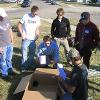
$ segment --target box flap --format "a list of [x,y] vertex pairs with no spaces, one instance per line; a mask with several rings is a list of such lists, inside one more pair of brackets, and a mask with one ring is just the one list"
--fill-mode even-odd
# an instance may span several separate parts
[[15,91],[14,90],[14,94],[16,94],[25,90],[27,85],[29,82],[32,76],[32,74],[28,75],[22,78]]
[[36,73],[45,74],[48,73],[46,74],[51,74],[58,75],[58,73],[57,69],[44,68],[37,68],[35,72]]
[[55,100],[55,98],[56,92],[49,92],[45,91],[47,92],[41,91],[25,91],[24,95],[22,99],[23,100]]

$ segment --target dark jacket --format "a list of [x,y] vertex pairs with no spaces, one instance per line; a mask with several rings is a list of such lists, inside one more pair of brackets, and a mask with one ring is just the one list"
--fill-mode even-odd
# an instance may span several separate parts
[[79,44],[79,48],[90,48],[91,49],[97,46],[99,42],[99,31],[97,27],[94,23],[90,22],[86,25],[81,24],[83,23],[78,23],[76,30],[75,37],[75,44]]
[[70,35],[70,23],[68,19],[64,17],[62,18],[61,23],[58,19],[58,16],[55,20],[54,18],[51,28],[51,33],[52,37],[63,38],[64,37],[68,37],[66,36]]
[[72,93],[73,99],[76,100],[87,100],[88,94],[88,78],[87,80],[88,74],[87,68],[83,63],[81,67],[80,67],[76,65],[73,66],[73,69],[69,80],[67,77],[65,81],[66,83],[67,84],[73,87],[76,87],[75,91]]

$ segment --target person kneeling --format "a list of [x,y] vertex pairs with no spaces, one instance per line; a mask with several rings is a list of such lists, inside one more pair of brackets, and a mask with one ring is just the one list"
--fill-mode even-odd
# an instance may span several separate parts
[[61,98],[60,100],[87,100],[88,94],[88,84],[87,77],[88,75],[87,68],[82,62],[79,52],[75,49],[72,49],[70,50],[68,55],[71,60],[73,65],[73,69],[71,73],[70,78],[65,77],[67,78],[64,80],[62,78],[58,77],[59,82],[61,87],[62,87],[65,92],[65,93]]
[[46,67],[51,63],[53,63],[53,67],[56,68],[56,65],[59,61],[59,50],[58,46],[54,40],[53,42],[49,36],[44,36],[43,40],[40,44],[37,51],[38,61],[39,59],[40,66],[45,67]]

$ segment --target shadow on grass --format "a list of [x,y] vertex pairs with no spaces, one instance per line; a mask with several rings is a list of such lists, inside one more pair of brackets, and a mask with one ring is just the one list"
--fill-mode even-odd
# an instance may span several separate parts
[[21,50],[18,48],[14,47],[14,54],[12,60],[13,65],[14,69],[17,69],[15,70],[20,71],[21,65]]
[[13,50],[15,54],[21,54],[21,49],[20,49],[16,47],[14,47]]
[[95,70],[100,71],[100,64],[96,65],[91,65],[91,69]]
[[15,55],[13,55],[13,59],[12,60],[14,69],[17,71],[20,71],[21,69],[21,56]]

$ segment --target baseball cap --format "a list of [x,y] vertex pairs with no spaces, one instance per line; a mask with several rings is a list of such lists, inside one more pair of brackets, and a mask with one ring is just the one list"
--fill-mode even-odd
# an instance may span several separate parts
[[79,20],[86,20],[90,17],[90,13],[88,12],[83,12],[81,15],[81,19]]
[[69,58],[80,57],[80,55],[78,51],[74,48],[73,48],[69,51],[68,56]]
[[4,17],[8,17],[7,16],[6,12],[4,8],[0,8],[0,16]]

